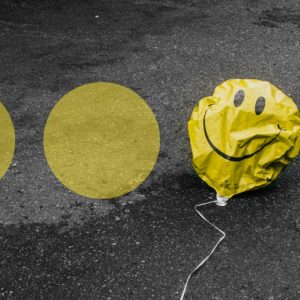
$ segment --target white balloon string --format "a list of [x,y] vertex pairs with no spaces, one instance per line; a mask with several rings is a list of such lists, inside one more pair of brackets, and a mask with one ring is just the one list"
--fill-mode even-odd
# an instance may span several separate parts
[[213,227],[219,232],[223,235],[222,236],[215,245],[209,254],[209,255],[204,258],[193,270],[189,275],[187,279],[183,290],[181,295],[180,300],[183,300],[186,292],[189,281],[194,274],[203,266],[215,251],[220,243],[223,241],[226,236],[226,233],[224,232],[212,223],[206,219],[206,217],[197,209],[198,207],[213,203],[217,203],[218,201],[216,200],[214,201],[212,201],[196,205],[194,208],[201,218]]

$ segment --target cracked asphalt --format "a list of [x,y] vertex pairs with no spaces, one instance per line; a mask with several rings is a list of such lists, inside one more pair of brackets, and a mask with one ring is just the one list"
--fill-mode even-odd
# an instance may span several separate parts
[[[199,218],[193,209],[194,205],[215,199],[215,193],[196,176],[191,164],[191,153],[187,132],[187,122],[191,112],[199,99],[211,94],[216,85],[230,78],[256,78],[269,81],[291,96],[300,108],[300,4],[298,0],[282,1],[234,0],[230,1],[126,0],[121,1],[73,0],[2,0],[0,8],[0,98],[12,117],[16,132],[16,149],[13,163],[0,184],[0,299],[179,299],[185,281],[189,273],[208,253],[219,237],[218,233]],[[152,108],[160,125],[161,141],[160,155],[155,168],[146,181],[134,191],[122,197],[111,200],[91,200],[70,192],[59,183],[49,169],[43,153],[43,130],[47,117],[55,103],[67,92],[80,85],[98,81],[109,81],[125,85],[140,94]],[[227,237],[215,254],[190,282],[186,299],[284,299],[295,300],[300,298],[300,204],[300,159],[296,159],[273,184],[263,189],[242,194],[233,198],[226,207],[203,207],[204,215],[227,233]]]

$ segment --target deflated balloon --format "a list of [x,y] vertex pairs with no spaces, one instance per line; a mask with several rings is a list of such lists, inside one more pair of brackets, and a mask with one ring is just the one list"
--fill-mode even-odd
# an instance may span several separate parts
[[198,175],[216,191],[221,196],[229,198],[236,194],[268,185],[275,180],[285,166],[300,153],[300,114],[293,100],[276,87],[268,82],[252,79],[231,79],[217,86],[212,96],[201,99],[193,111],[188,124],[188,128],[193,157],[193,165]]

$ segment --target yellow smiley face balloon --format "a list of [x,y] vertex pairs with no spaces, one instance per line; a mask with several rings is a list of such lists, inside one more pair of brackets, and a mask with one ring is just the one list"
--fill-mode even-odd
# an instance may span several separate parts
[[293,100],[276,87],[268,82],[252,79],[231,79],[216,87],[213,95],[202,99],[194,109],[188,124],[188,128],[193,157],[193,164],[197,174],[221,196],[229,198],[236,194],[249,190],[265,186],[275,180],[284,167],[300,153],[300,116],[296,105]]

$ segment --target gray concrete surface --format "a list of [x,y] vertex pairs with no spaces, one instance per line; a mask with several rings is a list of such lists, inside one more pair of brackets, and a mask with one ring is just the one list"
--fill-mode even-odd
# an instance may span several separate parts
[[[139,0],[135,1],[57,0],[44,1],[30,0],[2,0],[0,8],[0,98],[12,116],[16,131],[16,151],[13,164],[0,184],[0,298],[7,299],[178,299],[188,273],[206,255],[218,238],[218,233],[200,220],[193,210],[195,204],[214,199],[214,191],[199,180],[191,166],[191,156],[186,125],[193,108],[200,98],[211,94],[216,85],[229,78],[256,78],[270,81],[288,94],[300,105],[300,1],[237,1],[177,1],[173,0],[155,1]],[[97,201],[84,198],[67,191],[54,177],[48,167],[43,154],[43,129],[50,110],[65,93],[82,84],[97,81],[111,81],[128,86],[144,97],[156,114],[161,129],[161,151],[156,167],[145,183],[128,195],[109,201]],[[228,233],[227,238],[215,255],[193,279],[188,290],[187,299],[300,299],[299,240],[300,224],[299,211],[300,175],[299,160],[295,160],[275,183],[264,189],[240,195],[225,208],[210,207],[205,209],[206,216]]]

